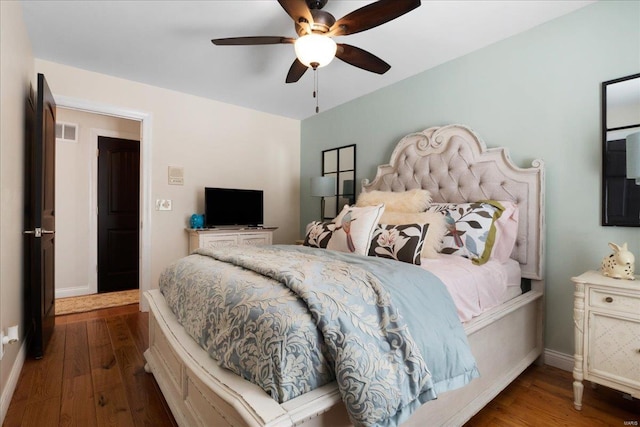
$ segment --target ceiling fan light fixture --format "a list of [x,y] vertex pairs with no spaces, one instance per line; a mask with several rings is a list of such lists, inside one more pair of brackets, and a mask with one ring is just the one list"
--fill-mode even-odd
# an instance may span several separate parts
[[329,64],[335,56],[337,48],[335,41],[331,38],[327,36],[319,34],[309,34],[298,38],[295,42],[294,47],[297,58],[303,64],[308,67],[316,68],[323,67]]

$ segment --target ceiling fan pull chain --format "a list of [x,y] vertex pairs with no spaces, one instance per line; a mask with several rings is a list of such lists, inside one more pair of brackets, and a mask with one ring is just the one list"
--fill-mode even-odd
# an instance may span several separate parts
[[319,114],[319,108],[318,104],[319,100],[318,76],[318,72],[317,68],[314,68],[314,89],[313,96],[316,100],[316,105],[315,112]]

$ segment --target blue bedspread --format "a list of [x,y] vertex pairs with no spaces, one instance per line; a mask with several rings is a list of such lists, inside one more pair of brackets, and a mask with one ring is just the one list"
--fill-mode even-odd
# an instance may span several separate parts
[[281,403],[335,379],[352,421],[357,425],[396,425],[403,421],[422,403],[435,397],[437,393],[462,386],[478,375],[464,332],[451,299],[443,284],[433,275],[417,267],[395,261],[296,246],[238,247],[202,250],[169,266],[160,277],[160,289],[185,330],[222,366],[259,385]]

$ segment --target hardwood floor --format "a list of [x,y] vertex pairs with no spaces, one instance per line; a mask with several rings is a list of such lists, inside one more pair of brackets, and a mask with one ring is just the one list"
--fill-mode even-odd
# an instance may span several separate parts
[[[57,426],[175,426],[176,424],[152,375],[145,373],[142,353],[148,346],[148,313],[138,312],[138,304],[57,317],[54,335],[43,360],[28,359],[25,363],[3,426],[36,426],[40,427]],[[572,374],[549,366],[532,366],[464,426],[505,426],[638,426],[640,422],[640,401],[624,399],[620,393],[603,387],[593,389],[586,383],[582,411],[573,409]]]
[[573,404],[572,373],[545,365],[541,366],[532,365],[491,402],[470,420],[464,427],[536,426],[574,426],[578,427],[597,426],[640,426],[640,399],[629,400],[624,398],[622,393],[603,387],[592,388],[589,382],[584,383],[583,407],[581,411],[575,410]]
[[87,426],[177,426],[153,377],[145,372],[142,352],[148,347],[148,313],[139,313],[137,304],[62,316],[57,316],[54,334],[42,360],[27,359],[25,363],[3,425],[8,427]]

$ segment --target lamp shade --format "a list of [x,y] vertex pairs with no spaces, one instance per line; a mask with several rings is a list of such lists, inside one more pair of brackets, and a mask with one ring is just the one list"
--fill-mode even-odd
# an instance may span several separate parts
[[626,138],[626,174],[628,179],[635,179],[636,184],[640,185],[640,132],[630,134]]
[[[309,34],[298,38],[295,42],[294,47],[296,55],[299,61],[308,67],[316,68],[317,67],[323,67],[329,64],[336,54],[337,46],[334,40],[327,36],[316,34]],[[316,64],[315,66],[311,64]]]
[[328,176],[323,176],[319,177],[311,177],[311,195],[315,197],[327,197],[335,195],[335,178]]

